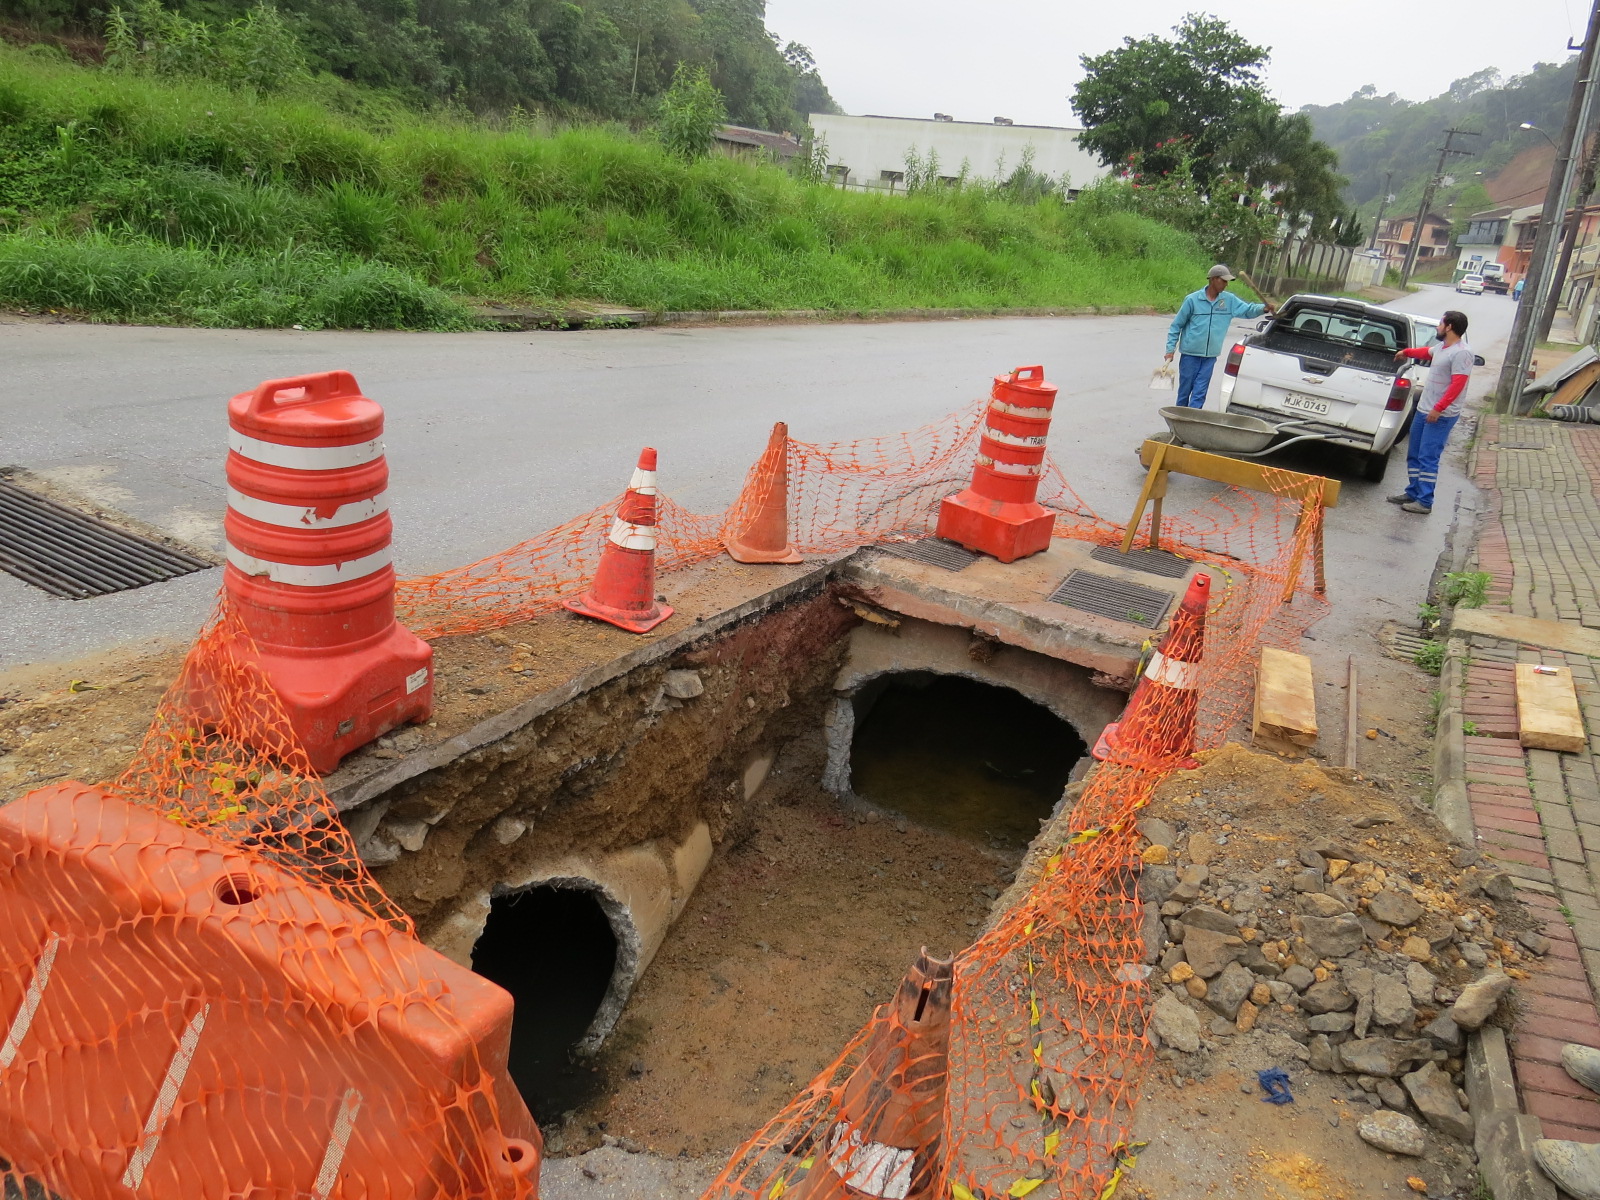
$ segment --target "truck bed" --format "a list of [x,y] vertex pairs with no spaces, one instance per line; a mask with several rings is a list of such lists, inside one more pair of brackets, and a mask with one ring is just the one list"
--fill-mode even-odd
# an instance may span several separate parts
[[1400,369],[1394,358],[1392,350],[1374,348],[1287,329],[1272,328],[1249,339],[1247,345],[1298,357],[1304,370],[1310,373],[1327,374],[1334,366],[1346,366],[1392,375]]

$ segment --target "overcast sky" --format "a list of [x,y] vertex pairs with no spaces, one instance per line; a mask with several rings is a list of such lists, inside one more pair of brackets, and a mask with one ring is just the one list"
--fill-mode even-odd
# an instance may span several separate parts
[[1349,0],[1304,4],[1255,0],[1093,2],[1089,0],[768,0],[767,24],[783,40],[808,44],[834,97],[847,113],[929,117],[937,110],[966,121],[1006,116],[1021,124],[1076,125],[1067,97],[1081,76],[1079,57],[1117,47],[1124,36],[1167,35],[1187,11],[1207,11],[1221,17],[1251,41],[1272,47],[1266,82],[1273,95],[1286,107],[1337,102],[1367,83],[1416,101],[1440,93],[1454,80],[1489,65],[1513,75],[1540,61],[1560,61],[1568,55],[1567,41],[1581,39],[1589,9],[1583,0],[1455,0],[1432,4],[1397,4],[1390,0]]

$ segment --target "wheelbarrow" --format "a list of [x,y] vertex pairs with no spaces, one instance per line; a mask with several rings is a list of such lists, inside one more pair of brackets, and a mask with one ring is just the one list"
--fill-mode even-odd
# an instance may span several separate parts
[[1313,439],[1315,435],[1306,432],[1274,444],[1274,439],[1284,433],[1303,427],[1304,422],[1292,421],[1274,425],[1259,419],[1238,414],[1203,410],[1179,406],[1165,406],[1160,411],[1175,443],[1203,451],[1243,458],[1257,458],[1301,441]]

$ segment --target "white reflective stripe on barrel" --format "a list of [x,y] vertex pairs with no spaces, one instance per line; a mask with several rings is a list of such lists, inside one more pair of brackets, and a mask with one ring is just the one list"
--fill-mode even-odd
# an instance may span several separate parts
[[986,426],[983,431],[983,436],[998,443],[1024,448],[1034,448],[1043,447],[1047,441],[1047,436],[1019,436],[1001,432]]
[[993,400],[990,406],[991,410],[1026,418],[1047,420],[1051,418],[1052,412],[1051,408],[1025,407],[1014,405],[998,400]]
[[981,465],[999,474],[1014,475],[1041,475],[1043,470],[1043,464],[1001,463],[987,456],[979,454],[976,461]]
[[636,468],[630,480],[629,490],[640,494],[657,495],[656,472],[640,468]]
[[265,576],[274,582],[295,586],[310,587],[326,586],[354,581],[376,573],[392,563],[392,553],[389,547],[363,557],[334,564],[285,564],[257,558],[241,551],[230,544],[226,546],[227,562],[248,576]]
[[228,435],[229,449],[254,462],[290,469],[313,471],[334,470],[362,465],[382,457],[384,453],[383,440],[377,439],[346,446],[312,447],[288,445],[256,439],[230,428]]
[[10,1066],[31,1026],[50,978],[55,958],[61,942],[60,934],[51,933],[37,961],[33,975],[23,997],[22,1002],[8,1030],[4,1043],[0,1045],[0,1071]]
[[909,1195],[916,1154],[914,1150],[864,1140],[861,1134],[846,1120],[839,1120],[830,1133],[828,1157],[830,1167],[850,1189],[885,1200],[902,1200]]
[[312,1200],[327,1200],[331,1196],[338,1181],[338,1175],[362,1102],[361,1093],[352,1088],[344,1092],[311,1194]]
[[1152,653],[1143,676],[1155,683],[1183,690],[1197,689],[1200,664],[1165,657],[1157,651]]
[[618,519],[614,523],[608,539],[619,547],[635,550],[654,550],[656,546],[656,530],[655,526],[635,525]]
[[387,495],[384,491],[370,498],[341,504],[330,517],[318,517],[315,506],[287,505],[252,497],[231,488],[227,491],[229,507],[242,515],[263,523],[283,528],[304,529],[324,529],[348,526],[370,519],[388,510]]
[[190,1067],[210,1008],[208,1004],[201,1008],[187,1024],[181,1036],[145,1125],[140,1145],[130,1160],[121,1181],[123,1188],[136,1189],[141,1185],[146,1169],[156,1153],[163,1130],[176,1104],[179,1092]]

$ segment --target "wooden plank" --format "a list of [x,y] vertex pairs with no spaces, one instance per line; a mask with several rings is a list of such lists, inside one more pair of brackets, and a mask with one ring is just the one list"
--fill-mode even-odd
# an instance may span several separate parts
[[1600,630],[1589,629],[1573,622],[1529,617],[1486,608],[1468,609],[1458,607],[1452,613],[1451,626],[1452,632],[1480,634],[1523,645],[1546,648],[1600,658]]
[[1314,683],[1311,662],[1307,656],[1269,646],[1262,646],[1255,692],[1253,734],[1257,741],[1272,749],[1294,754],[1316,744],[1318,736]]
[[1554,393],[1547,401],[1547,405],[1566,404],[1578,404],[1591,386],[1600,380],[1600,361],[1586,365],[1560,384]]
[[1520,736],[1522,747],[1580,753],[1587,748],[1588,742],[1570,670],[1565,667],[1550,667],[1518,662],[1515,674]]
[[1320,487],[1324,507],[1337,507],[1341,486],[1337,480],[1265,466],[1257,462],[1208,453],[1149,438],[1140,447],[1140,461],[1146,468],[1150,466],[1159,448],[1165,447],[1162,464],[1165,469],[1231,486],[1298,496],[1315,495]]

